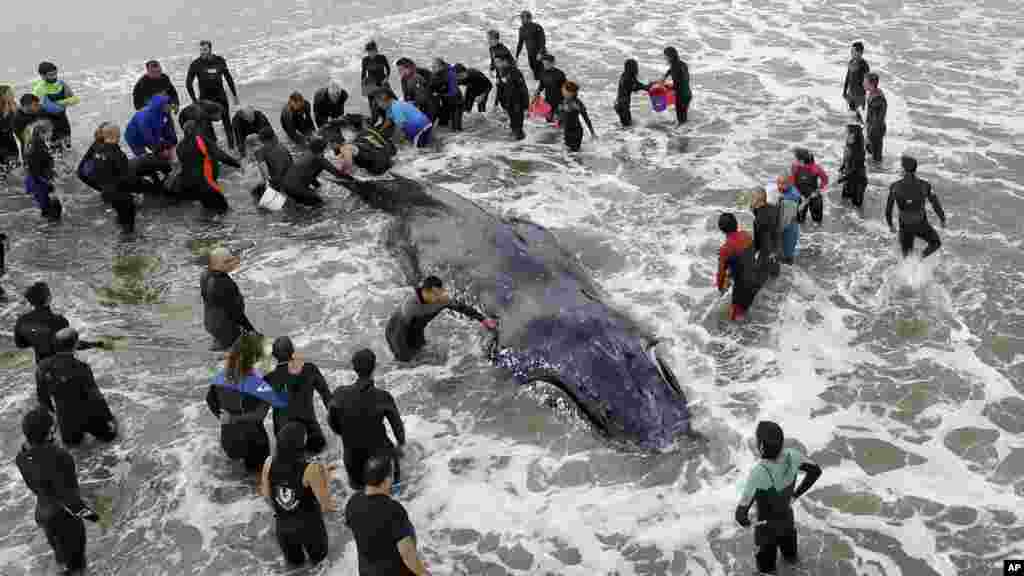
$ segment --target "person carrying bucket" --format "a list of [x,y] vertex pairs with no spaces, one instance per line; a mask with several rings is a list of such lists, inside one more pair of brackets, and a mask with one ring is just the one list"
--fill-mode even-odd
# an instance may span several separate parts
[[632,119],[630,107],[632,92],[647,91],[651,90],[651,84],[642,84],[638,78],[638,64],[636,60],[631,58],[626,60],[624,66],[624,70],[620,78],[618,88],[617,97],[614,108],[620,119],[620,123],[624,127],[632,126]]
[[664,56],[670,67],[662,79],[672,78],[672,87],[675,97],[676,114],[678,126],[686,123],[688,110],[692,97],[688,67],[680,58],[676,48],[669,46],[664,49]]
[[555,121],[556,113],[563,100],[562,93],[562,87],[567,78],[564,72],[555,66],[555,57],[548,52],[540,56],[544,69],[539,79],[533,103],[531,103],[531,116],[534,116],[534,106],[543,92],[544,100],[547,105],[545,118],[546,122],[551,123]]

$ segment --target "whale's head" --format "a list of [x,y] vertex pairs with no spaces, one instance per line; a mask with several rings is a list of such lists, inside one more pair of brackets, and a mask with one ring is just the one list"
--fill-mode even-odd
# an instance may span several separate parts
[[543,381],[556,386],[569,396],[594,428],[611,438],[625,440],[647,449],[663,449],[690,432],[690,415],[686,398],[666,358],[659,357],[655,341],[643,333],[636,324],[596,300],[569,309],[561,308],[554,314],[532,318],[516,340],[524,344],[499,351],[499,362],[510,368],[520,382]]

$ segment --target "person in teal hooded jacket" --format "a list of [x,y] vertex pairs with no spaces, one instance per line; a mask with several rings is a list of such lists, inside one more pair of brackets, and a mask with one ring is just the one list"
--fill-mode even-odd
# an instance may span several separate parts
[[159,94],[152,97],[146,107],[135,113],[125,130],[125,140],[135,156],[141,157],[149,153],[158,154],[176,145],[178,140],[170,114],[171,100],[169,96]]
[[53,125],[51,140],[63,142],[70,140],[71,130],[70,124],[65,108],[78,104],[80,100],[64,82],[58,78],[58,68],[51,62],[42,62],[37,69],[41,78],[33,84],[32,93],[40,99],[43,111]]

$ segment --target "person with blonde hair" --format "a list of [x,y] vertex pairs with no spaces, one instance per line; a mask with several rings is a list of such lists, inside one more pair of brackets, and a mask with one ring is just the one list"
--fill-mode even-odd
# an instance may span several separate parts
[[225,248],[217,247],[209,255],[208,270],[203,272],[200,282],[201,295],[204,305],[204,326],[215,341],[215,349],[221,350],[229,348],[242,334],[256,330],[246,316],[244,299],[236,283],[229,275],[240,267],[240,259]]
[[15,134],[15,119],[18,109],[13,90],[10,85],[0,85],[0,180],[4,180],[11,169],[19,163],[19,149]]

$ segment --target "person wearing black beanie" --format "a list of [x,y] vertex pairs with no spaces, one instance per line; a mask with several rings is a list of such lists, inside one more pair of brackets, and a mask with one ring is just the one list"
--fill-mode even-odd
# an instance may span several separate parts
[[273,341],[272,354],[277,363],[275,369],[265,376],[264,380],[278,393],[287,396],[288,402],[287,407],[274,409],[272,414],[275,434],[279,433],[284,426],[290,422],[299,422],[305,426],[306,432],[305,450],[316,453],[322,451],[326,445],[326,439],[316,415],[313,400],[314,390],[320,397],[326,410],[330,409],[331,391],[323,375],[316,365],[303,359],[301,355],[296,353],[294,345],[289,337],[283,336]]
[[[784,448],[784,432],[777,423],[770,421],[760,421],[756,429],[757,448],[761,458],[751,472],[743,488],[741,499],[735,511],[735,520],[743,527],[750,527],[749,510],[756,501],[758,520],[755,527],[756,562],[758,571],[763,574],[776,574],[777,550],[781,550],[783,558],[789,563],[798,562],[796,529],[792,507],[792,501],[806,493],[821,475],[822,471],[818,465],[804,458],[799,451],[793,448]],[[799,472],[806,474],[800,485],[796,487],[796,479]]]

